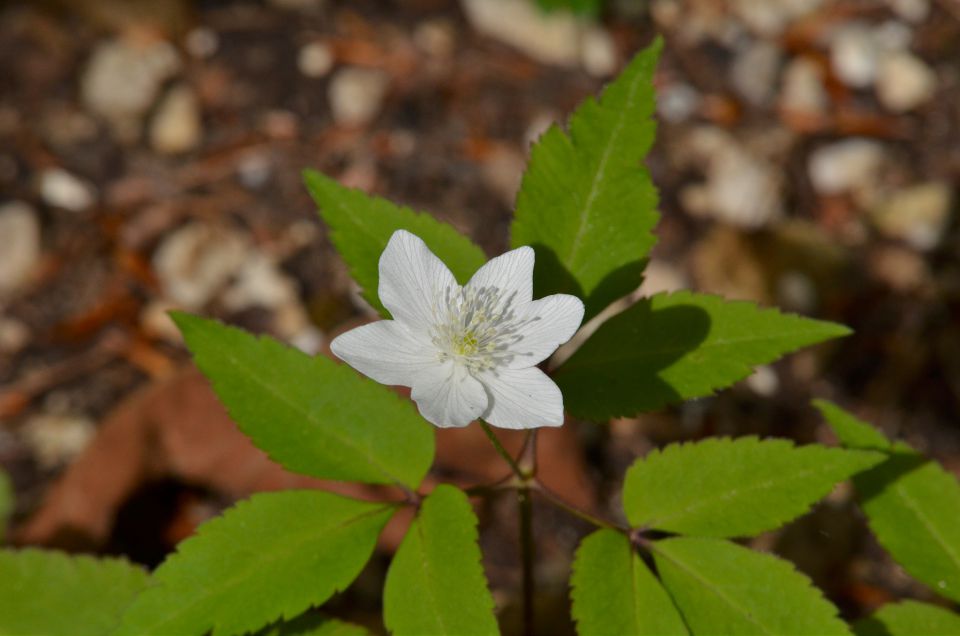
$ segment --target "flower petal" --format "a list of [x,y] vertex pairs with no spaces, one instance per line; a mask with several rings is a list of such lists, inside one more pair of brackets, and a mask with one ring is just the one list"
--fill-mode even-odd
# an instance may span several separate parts
[[500,297],[506,300],[515,292],[512,300],[514,305],[527,303],[532,300],[534,256],[534,250],[528,246],[524,246],[505,253],[492,259],[483,265],[473,276],[467,284],[468,288],[494,287],[500,291]]
[[440,364],[428,367],[418,374],[414,380],[411,396],[416,403],[422,416],[438,427],[463,427],[478,417],[487,408],[488,396],[481,383],[471,376],[468,371],[450,359]]
[[547,426],[559,426],[563,424],[563,397],[557,385],[537,367],[523,369],[503,369],[485,374],[481,378],[489,396],[489,404],[482,418],[492,425],[503,428],[516,429],[523,429]]
[[397,230],[391,237],[379,261],[379,277],[378,294],[381,301],[395,319],[412,331],[424,332],[435,322],[434,313],[438,303],[449,293],[459,293],[459,287],[453,275],[442,261],[432,253],[422,239],[404,230]]
[[568,341],[580,326],[584,313],[584,306],[581,300],[574,296],[563,294],[556,294],[532,302],[524,307],[521,325],[517,331],[518,341],[511,346],[512,359],[507,363],[508,368],[519,369],[534,366],[551,355],[560,345]]
[[330,347],[335,355],[363,374],[383,384],[411,386],[413,377],[427,367],[439,364],[435,350],[409,332],[401,323],[389,320],[382,320],[353,329],[339,336],[332,341]]

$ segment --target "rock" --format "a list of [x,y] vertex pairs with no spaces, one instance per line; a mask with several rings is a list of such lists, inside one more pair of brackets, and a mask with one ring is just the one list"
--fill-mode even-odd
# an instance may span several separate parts
[[349,126],[358,126],[370,122],[378,113],[387,90],[389,81],[387,75],[381,71],[361,68],[346,68],[336,73],[332,79],[328,91],[328,96],[334,120],[339,124]]
[[588,74],[601,78],[611,76],[617,69],[617,52],[613,40],[607,31],[598,27],[590,27],[583,33],[580,52],[581,64]]
[[826,109],[828,102],[828,96],[824,85],[822,68],[814,61],[806,57],[800,57],[792,60],[788,65],[784,73],[782,90],[779,105],[784,110],[800,114],[813,115],[822,114]]
[[28,345],[31,339],[31,335],[30,328],[24,323],[16,319],[0,315],[0,353],[8,356],[12,356],[18,353]]
[[194,222],[176,230],[164,240],[153,256],[153,265],[166,297],[186,309],[200,309],[239,271],[247,257],[249,250],[247,238],[235,230],[213,226],[199,222]]
[[39,185],[40,195],[44,202],[50,206],[76,212],[84,211],[94,205],[97,195],[93,186],[61,168],[49,168],[42,172],[39,179]]
[[461,4],[469,22],[478,32],[512,46],[539,62],[573,68],[581,62],[580,50],[581,24],[572,13],[565,11],[544,12],[528,0],[461,0]]
[[868,256],[869,268],[874,277],[899,293],[914,293],[932,282],[930,272],[924,257],[905,247],[892,245],[880,245],[871,250]]
[[648,297],[658,293],[676,291],[689,288],[690,284],[688,278],[680,268],[673,264],[653,257],[649,262],[644,270],[643,281],[640,289],[644,297]]
[[822,4],[824,0],[772,0],[768,1],[748,0],[734,0],[730,3],[735,14],[754,31],[768,37],[774,37],[780,34],[789,23],[815,10]]
[[206,59],[214,55],[219,47],[219,37],[216,32],[208,28],[203,27],[199,27],[189,31],[184,39],[184,47],[189,54],[195,58],[200,59]]
[[665,120],[672,123],[681,123],[693,116],[700,108],[702,99],[700,94],[689,84],[678,82],[665,86],[659,93],[657,97],[657,106],[658,114]]
[[766,364],[755,369],[753,374],[747,377],[744,382],[747,387],[755,393],[763,397],[770,398],[776,395],[780,385],[779,377],[773,367]]
[[29,419],[19,431],[25,441],[31,448],[41,467],[48,470],[64,465],[79,455],[88,445],[95,433],[95,424],[90,418],[80,415],[42,413]]
[[887,3],[894,12],[902,19],[908,22],[918,24],[924,22],[930,14],[930,0],[887,0]]
[[694,214],[713,217],[744,228],[760,227],[781,216],[783,211],[778,173],[768,162],[763,161],[741,146],[729,133],[714,127],[701,127],[693,131],[687,138],[685,151],[695,163],[702,166],[706,174],[706,182],[687,186],[681,191],[680,198],[687,210]]
[[878,176],[884,157],[883,147],[876,141],[863,138],[851,138],[817,148],[811,155],[808,162],[808,172],[813,185],[818,193],[826,195],[833,195],[851,191],[864,196],[869,195],[876,187]]
[[299,52],[297,63],[299,71],[305,76],[311,78],[319,78],[325,76],[332,70],[335,60],[332,52],[329,46],[322,42],[310,42],[302,47]]
[[118,139],[129,142],[139,138],[142,117],[153,104],[163,83],[180,69],[180,60],[175,48],[167,42],[159,41],[144,45],[117,38],[100,44],[94,51],[83,72],[81,79],[81,91],[83,100],[88,109],[107,120]]
[[904,51],[885,56],[881,63],[876,85],[876,89],[879,100],[888,109],[895,112],[907,112],[932,99],[937,87],[937,79],[935,74],[922,60],[910,53]]
[[455,27],[448,19],[438,18],[425,21],[417,25],[413,35],[414,44],[422,51],[433,58],[442,59],[449,59],[454,53],[457,42],[457,35]]
[[139,320],[142,331],[149,337],[177,345],[183,343],[183,336],[169,315],[169,311],[181,308],[178,304],[165,299],[156,299],[149,302],[140,312]]
[[307,325],[306,327],[294,335],[290,340],[290,344],[308,355],[316,355],[323,349],[326,344],[326,336],[321,330],[312,325]]
[[746,101],[756,106],[766,105],[772,97],[776,88],[776,80],[782,61],[782,53],[779,47],[766,40],[760,40],[752,43],[737,55],[731,67],[731,78],[733,86]]
[[202,134],[202,125],[198,102],[194,93],[188,86],[182,85],[172,88],[162,101],[150,125],[150,141],[154,150],[163,154],[179,154],[191,150],[199,144]]
[[937,181],[916,185],[896,191],[871,210],[871,218],[877,229],[888,237],[903,240],[915,249],[922,251],[930,250],[938,245],[949,223],[953,193],[949,184]]
[[849,86],[856,88],[867,88],[872,84],[877,74],[882,51],[871,29],[860,23],[855,22],[840,29],[832,39],[830,50],[832,67],[839,79]]
[[39,259],[41,251],[41,235],[39,223],[33,210],[24,202],[15,201],[0,205],[0,300],[23,287],[28,281]]
[[262,253],[256,252],[248,256],[236,274],[234,282],[224,291],[222,298],[224,305],[228,310],[237,312],[254,307],[262,307],[268,309],[275,309],[283,305],[298,302],[298,290],[295,281],[281,271],[272,260]]

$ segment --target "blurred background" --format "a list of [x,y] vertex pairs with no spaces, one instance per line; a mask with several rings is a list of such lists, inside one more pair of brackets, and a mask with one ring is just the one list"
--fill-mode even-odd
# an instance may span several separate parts
[[[346,183],[432,213],[469,235],[492,256],[506,249],[512,206],[531,141],[600,87],[659,32],[667,45],[657,74],[659,137],[648,163],[661,194],[663,217],[643,293],[689,287],[849,324],[857,334],[789,357],[716,397],[607,426],[574,422],[541,438],[544,478],[571,501],[616,516],[618,482],[631,461],[659,444],[711,435],[774,435],[830,443],[832,438],[809,406],[811,396],[830,398],[960,472],[960,235],[955,217],[960,176],[960,4],[954,0],[603,0],[209,1],[53,0],[0,3],[0,460],[15,493],[8,542],[128,556],[151,567],[201,522],[253,491],[323,484],[284,473],[236,432],[190,363],[166,311],[178,307],[274,335],[310,353],[323,353],[330,337],[370,317],[301,184],[300,169],[313,166]],[[871,539],[847,489],[839,489],[805,518],[753,543],[794,560],[851,619],[896,596],[935,599],[906,576]],[[570,633],[565,585],[572,551],[588,527],[546,507],[537,516],[540,623],[544,633]],[[517,620],[518,574],[514,502],[506,498],[480,504],[485,564],[508,631]],[[502,476],[503,467],[474,428],[440,434],[437,476],[472,484]],[[378,599],[384,568],[403,527],[386,533],[379,553],[352,589],[334,600],[331,611],[379,629]]]

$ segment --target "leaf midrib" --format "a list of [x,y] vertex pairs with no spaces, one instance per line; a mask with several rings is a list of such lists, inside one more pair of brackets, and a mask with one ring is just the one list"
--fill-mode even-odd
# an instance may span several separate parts
[[[215,591],[207,591],[193,597],[190,602],[178,606],[177,610],[172,610],[164,616],[162,622],[151,625],[151,629],[157,629],[172,624],[199,604],[221,595],[225,589],[229,589],[249,579],[250,571],[268,564],[287,559],[299,552],[302,545],[321,540],[318,530],[314,525],[303,529],[303,534],[298,536],[296,541],[290,539],[290,535],[285,535],[282,543],[283,549],[270,553],[269,557],[245,562],[245,566],[226,579],[221,579],[223,585],[217,587]],[[323,529],[323,542],[330,542],[332,535],[339,534],[349,526],[388,510],[391,506],[381,506],[349,518]],[[208,627],[215,632],[217,626],[215,622]],[[168,582],[161,581],[161,585],[169,585]]]
[[[588,226],[587,219],[592,218],[594,213],[593,208],[599,191],[599,187],[605,178],[606,166],[610,158],[614,145],[613,141],[619,134],[628,118],[627,115],[632,113],[639,87],[644,84],[645,74],[637,72],[629,86],[626,104],[623,108],[617,110],[618,116],[615,127],[607,137],[607,142],[596,168],[582,213],[578,219],[578,228],[568,251],[566,262],[572,266],[577,260],[584,235]],[[599,108],[605,109],[602,99],[597,104]],[[568,137],[573,141],[572,131]]]
[[773,636],[775,632],[768,630],[766,626],[754,619],[751,613],[739,605],[729,597],[718,587],[711,581],[707,579],[698,572],[687,567],[685,563],[678,561],[654,543],[652,549],[692,577],[704,587],[722,600],[730,607],[743,616],[747,621],[761,629],[763,633]]
[[940,533],[934,522],[922,512],[922,507],[917,505],[917,502],[912,499],[902,483],[894,487],[894,492],[902,499],[906,507],[910,509],[944,552],[949,556],[955,568],[960,572],[960,558],[946,539]]
[[360,446],[349,436],[341,435],[337,429],[324,426],[322,422],[318,420],[313,412],[302,407],[296,400],[292,400],[267,383],[256,373],[250,373],[248,367],[242,364],[240,359],[234,356],[229,352],[221,352],[225,359],[248,378],[274,396],[277,400],[314,425],[320,433],[331,437],[344,446],[353,450],[391,482],[403,485],[408,485],[405,481],[396,476],[389,470],[369,451]]

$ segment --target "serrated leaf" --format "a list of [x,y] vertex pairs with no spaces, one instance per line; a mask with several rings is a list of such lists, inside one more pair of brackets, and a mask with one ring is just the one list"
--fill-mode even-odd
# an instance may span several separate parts
[[384,623],[393,634],[402,635],[461,636],[499,633],[494,611],[494,605],[481,564],[476,517],[465,494],[453,486],[440,484],[423,502],[417,517],[411,525],[388,570],[384,592]]
[[898,603],[886,605],[870,617],[854,624],[854,633],[858,636],[957,636],[960,632],[960,616],[943,608],[929,604],[909,600]]
[[736,439],[712,438],[695,443],[673,444],[636,461],[627,471],[623,491],[623,504],[626,515],[632,526],[707,537],[736,537],[751,536],[774,529],[803,514],[839,482],[884,460],[885,455],[868,451],[843,450],[814,445],[795,447],[791,441],[779,439],[758,440],[755,436]]
[[369,636],[370,632],[364,627],[328,617],[315,612],[309,612],[292,620],[272,625],[257,632],[255,636]]
[[4,540],[8,520],[14,509],[14,495],[12,486],[6,473],[0,470],[0,542],[1,544]]
[[474,243],[451,226],[430,216],[345,186],[319,172],[307,169],[304,173],[304,181],[319,210],[320,215],[330,228],[330,238],[349,268],[351,275],[362,289],[364,298],[385,318],[391,317],[378,298],[379,260],[393,232],[402,228],[419,236],[427,245],[448,267],[459,282],[463,285],[486,260],[484,253]]
[[770,554],[759,553],[722,539],[684,537],[655,542],[651,548],[663,584],[673,599],[693,634],[804,636],[815,634],[819,636],[846,635],[850,633],[848,627],[837,616],[837,609],[828,602],[806,576],[796,571],[793,565]]
[[0,636],[101,636],[116,626],[122,613],[136,596],[147,584],[149,579],[146,571],[121,559],[96,559],[85,556],[70,556],[57,552],[29,549],[17,551],[9,550],[0,551]]
[[432,463],[434,448],[433,428],[419,416],[412,404],[389,389],[323,356],[312,357],[267,337],[257,337],[221,323],[181,313],[172,314],[194,356],[196,364],[211,381],[214,390],[240,428],[260,448],[291,471],[326,479],[359,481],[367,483],[399,483],[416,489]]
[[632,547],[626,536],[614,530],[602,529],[585,538],[576,552],[571,580],[572,614],[577,624],[577,632],[583,636],[591,636],[604,634],[615,635],[686,636],[688,632],[673,602],[656,578]]
[[748,376],[755,366],[769,363],[796,349],[850,333],[849,329],[840,325],[781,313],[774,309],[762,309],[750,302],[725,300],[719,297],[688,292],[677,292],[644,299],[604,323],[555,373],[554,378],[563,392],[567,409],[576,416],[596,420],[633,415],[687,399],[707,396]]
[[143,593],[125,614],[118,635],[164,634],[170,636],[199,636],[212,630],[213,636],[228,636],[256,630],[277,619],[297,616],[310,607],[318,605],[351,583],[369,559],[378,535],[392,513],[393,505],[359,501],[320,491],[289,491],[255,495],[199,528],[197,535],[182,542],[152,576],[156,584]]
[[639,287],[645,262],[655,240],[652,231],[659,218],[657,193],[647,170],[641,164],[655,136],[653,74],[662,44],[659,39],[633,59],[616,80],[606,87],[599,101],[587,98],[569,120],[569,135],[556,125],[550,128],[531,149],[530,159],[518,196],[516,214],[511,228],[512,246],[530,245],[536,250],[537,262],[534,277],[535,296],[566,292],[584,298],[587,321],[609,303]]
[[[923,457],[905,443],[889,444],[884,436],[883,441],[888,444],[887,459],[876,467],[857,476],[853,480],[870,527],[880,543],[907,572],[939,594],[960,603],[960,513],[960,485],[955,477],[936,462]],[[833,404],[823,412],[832,429],[845,444],[881,443],[866,431],[869,426]]]
[[890,441],[877,429],[829,401],[819,399],[813,401],[813,405],[819,410],[841,443],[848,448],[856,448],[876,450],[888,450],[891,446]]

